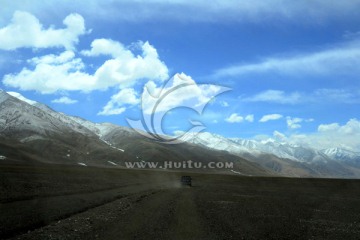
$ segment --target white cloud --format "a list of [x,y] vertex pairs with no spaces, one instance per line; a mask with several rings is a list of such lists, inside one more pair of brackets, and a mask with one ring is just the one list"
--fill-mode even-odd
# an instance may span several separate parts
[[230,123],[239,123],[244,121],[244,120],[249,122],[253,122],[254,120],[254,115],[248,115],[244,117],[237,114],[238,113],[234,113],[232,114],[227,118],[224,120]]
[[330,102],[339,102],[349,104],[355,104],[360,103],[360,90],[354,89],[319,89],[315,90],[313,94],[308,98],[311,100],[317,102],[323,101]]
[[318,127],[318,131],[321,132],[335,131],[339,129],[340,127],[341,126],[337,123],[334,123],[330,124],[320,124]]
[[284,117],[280,114],[267,114],[269,115],[265,115],[258,121],[261,122],[265,122],[273,120],[277,120],[282,118]]
[[45,29],[36,17],[27,12],[17,11],[14,14],[10,24],[0,29],[0,49],[7,50],[14,50],[18,48],[39,48],[62,47],[66,49],[74,49],[79,40],[79,36],[85,34],[86,32],[83,16],[76,14],[70,14],[63,20],[63,24],[67,27],[62,29],[55,29],[52,27]]
[[85,50],[81,51],[82,54],[86,56],[91,56],[108,55],[113,57],[114,58],[122,58],[130,59],[134,57],[131,51],[129,50],[119,42],[109,39],[95,39],[91,44],[91,49],[89,50]]
[[168,70],[165,64],[159,58],[156,49],[147,42],[143,43],[138,43],[138,46],[142,52],[142,56],[134,56],[129,50],[118,58],[113,58],[106,61],[92,75],[85,72],[85,66],[81,58],[75,58],[75,53],[71,51],[66,51],[57,56],[52,54],[40,57],[33,58],[27,61],[35,67],[31,69],[24,67],[18,74],[9,74],[4,76],[3,82],[6,86],[18,88],[22,90],[34,90],[44,94],[52,93],[63,90],[68,91],[82,91],[87,92],[95,90],[104,90],[110,87],[118,86],[120,88],[128,87],[136,84],[138,80],[149,79],[160,80],[164,80],[168,78]]
[[294,129],[301,128],[301,127],[300,123],[304,121],[304,119],[296,117],[294,118],[288,116],[286,119],[287,125],[290,129]]
[[100,115],[117,115],[122,113],[126,110],[125,105],[135,105],[139,103],[140,101],[135,90],[131,88],[127,88],[121,90],[116,94],[112,96],[110,101],[103,107],[102,111],[97,114]]
[[3,81],[4,85],[17,88],[21,90],[34,90],[44,94],[54,93],[61,90],[72,91],[76,90],[87,91],[97,89],[96,83],[96,79],[92,76],[84,72],[83,73],[84,65],[80,58],[74,58],[75,54],[72,52],[66,51],[58,56],[52,55],[48,55],[38,58],[33,58],[28,61],[33,65],[35,65],[34,69],[23,68],[19,74],[9,74],[4,76]]
[[316,103],[327,102],[325,103],[333,102],[349,104],[355,104],[360,103],[360,91],[356,89],[317,89],[312,92],[308,93],[298,92],[293,92],[287,93],[283,91],[279,90],[268,90],[258,93],[253,96],[241,98],[244,102],[265,102],[270,103],[289,104],[312,103]]
[[227,118],[224,120],[231,123],[238,123],[243,122],[244,118],[243,117],[238,115],[237,113],[234,113],[232,114]]
[[[40,57],[35,57],[27,61],[29,63],[34,64],[32,65],[45,64],[52,64],[57,65],[66,63],[70,61],[75,57],[75,53],[72,51],[68,51],[70,50],[66,51],[57,56],[58,55],[51,54]],[[80,65],[81,67],[79,68],[82,68],[82,65]]]
[[54,103],[67,104],[73,104],[78,102],[78,101],[65,96],[57,99],[55,99],[50,102]]
[[216,85],[204,84],[197,84],[191,77],[183,73],[179,74],[176,74],[167,82],[165,86],[158,86],[152,81],[150,81],[145,85],[142,97],[142,109],[145,114],[151,114],[155,112],[165,112],[174,108],[181,107],[186,107],[198,111],[198,113],[202,112],[203,108],[208,103],[217,95],[230,89]]
[[273,135],[276,140],[281,142],[282,141],[286,140],[286,136],[278,131],[275,130],[273,133]]
[[220,101],[220,105],[223,107],[228,107],[229,106],[228,102],[224,101]]
[[313,74],[319,74],[324,75],[338,73],[347,74],[359,71],[358,67],[360,63],[360,45],[359,40],[343,44],[343,46],[312,53],[308,53],[291,57],[273,58],[268,58],[257,63],[241,64],[223,68],[216,71],[213,77],[237,76],[252,73],[262,73],[275,72],[292,75],[304,74],[308,73]]
[[[272,20],[284,21],[293,21],[300,24],[305,22],[314,24],[318,24],[329,19],[346,19],[358,16],[358,10],[360,5],[358,0],[344,1],[326,1],[322,0],[302,1],[270,0],[264,1],[244,0],[240,1],[228,0],[217,0],[211,1],[199,0],[195,1],[181,0],[143,0],[139,1],[125,0],[119,1],[107,0],[79,1],[63,0],[60,2],[56,2],[56,9],[52,4],[38,1],[4,0],[3,6],[8,6],[3,10],[5,13],[19,9],[23,9],[46,16],[46,13],[55,13],[69,11],[80,11],[88,16],[92,16],[97,19],[102,18],[108,20],[123,20],[135,22],[153,20],[166,20],[210,22],[219,21],[232,21],[241,22],[245,21],[258,22],[264,22],[268,23]],[[184,18],[184,12],[188,13],[186,18]]]
[[103,115],[107,116],[112,115],[119,115],[126,111],[126,107],[109,107],[109,104],[105,105],[102,111],[97,114],[99,115]]
[[303,118],[293,117],[287,116],[286,119],[286,121],[288,128],[292,129],[296,129],[301,128],[301,124],[299,124],[304,122],[307,123],[312,122],[315,120],[312,118],[305,119]]
[[254,120],[254,115],[247,115],[245,118],[245,120],[249,122],[253,122]]
[[[156,49],[151,45],[147,42],[138,42],[138,46],[142,52],[142,56],[134,56],[130,51],[120,55],[115,58],[108,60],[98,69],[94,75],[95,79],[101,79],[101,84],[106,86],[110,86],[120,83],[124,85],[133,85],[135,80],[147,78],[146,79],[164,80],[168,79],[168,69],[165,64],[165,63],[160,60]],[[106,50],[103,54],[107,54]],[[100,81],[97,83],[100,84]]]
[[350,150],[360,152],[360,121],[356,119],[351,119],[343,125],[338,123],[324,124],[319,125],[318,132],[311,134],[305,135],[292,135],[287,138],[289,142],[312,147],[319,149],[331,148],[336,147],[341,147]]
[[254,96],[242,99],[245,101],[252,102],[269,102],[285,104],[294,104],[299,102],[303,99],[300,93],[296,92],[288,94],[287,95],[284,91],[276,90],[267,90],[259,93]]
[[347,124],[342,126],[338,123],[324,124],[319,125],[318,130],[318,132],[327,134],[330,133],[348,136],[354,134],[360,134],[360,122],[356,119],[351,119],[346,123]]

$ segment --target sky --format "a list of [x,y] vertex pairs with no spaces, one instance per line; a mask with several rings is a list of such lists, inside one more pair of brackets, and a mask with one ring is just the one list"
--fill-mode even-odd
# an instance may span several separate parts
[[[124,126],[130,126],[127,119],[138,120],[150,115],[149,100],[143,92],[159,98],[159,94],[177,81],[169,81],[175,74],[188,83],[193,84],[191,88],[178,91],[170,98],[164,98],[168,111],[158,108],[164,117],[161,122],[163,132],[170,135],[191,129],[193,123],[201,123],[205,131],[231,138],[241,138],[262,140],[270,138],[293,143],[325,148],[337,146],[360,152],[360,10],[360,0],[338,1],[316,0],[288,1],[284,0],[252,1],[248,0],[238,1],[229,0],[215,1],[156,0],[118,1],[104,0],[82,1],[0,0],[0,88],[6,91],[19,93],[29,99],[43,103],[58,111],[84,118],[94,122],[109,122]],[[190,99],[192,106],[203,106],[200,110],[189,107]]]

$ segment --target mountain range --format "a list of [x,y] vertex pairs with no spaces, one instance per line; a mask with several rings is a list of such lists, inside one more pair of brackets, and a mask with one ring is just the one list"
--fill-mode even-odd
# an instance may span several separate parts
[[[182,162],[190,160],[203,163],[205,165],[209,162],[233,162],[234,168],[230,169],[195,169],[196,171],[211,171],[230,174],[253,175],[269,175],[299,177],[329,177],[356,178],[360,176],[360,153],[354,152],[340,148],[335,148],[318,150],[307,147],[281,142],[274,140],[260,141],[235,138],[230,139],[212,133],[204,132],[197,134],[180,144],[162,144],[142,136],[130,128],[119,126],[109,123],[94,123],[81,118],[58,112],[41,103],[27,99],[19,94],[0,90],[0,164],[73,164],[85,166],[117,167],[121,168],[126,166],[125,162],[159,162],[164,163],[165,161]],[[192,172],[194,169],[187,169]]]
[[[74,165],[122,168],[126,167],[126,162],[174,162],[181,163],[191,160],[205,164],[209,162],[232,162],[235,166],[231,169],[203,169],[205,170],[225,173],[240,172],[245,175],[268,175],[272,173],[259,165],[225,151],[210,150],[194,144],[186,143],[175,145],[165,145],[144,137],[134,130],[109,123],[93,123],[84,119],[57,112],[45,105],[25,98],[17,94],[0,91],[0,153],[1,157],[0,164],[70,164]],[[198,169],[187,169],[193,171]]]
[[279,142],[273,139],[262,141],[251,140],[235,138],[230,139],[218,135],[204,132],[199,134],[187,141],[211,149],[215,149],[229,152],[235,155],[240,156],[250,161],[256,162],[265,168],[286,176],[302,176],[311,177],[315,176],[330,177],[358,177],[360,166],[360,153],[354,152],[340,148],[334,148],[318,150],[298,145],[291,144],[284,142]]

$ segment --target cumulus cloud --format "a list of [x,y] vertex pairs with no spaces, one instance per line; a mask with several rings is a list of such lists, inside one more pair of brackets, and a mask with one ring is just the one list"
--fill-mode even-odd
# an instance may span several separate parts
[[276,120],[283,118],[283,115],[279,114],[267,114],[269,115],[265,115],[258,121],[261,122],[265,122],[269,121]]
[[302,118],[296,118],[298,117],[293,118],[291,117],[287,117],[286,119],[287,125],[290,129],[294,129],[301,128],[301,127],[300,123],[304,121],[303,120]]
[[[88,74],[85,70],[85,65],[81,58],[76,57],[74,51],[66,51],[58,55],[51,54],[45,56],[32,58],[28,61],[33,67],[32,69],[25,67],[17,74],[8,74],[4,76],[3,82],[6,86],[18,88],[22,90],[34,90],[44,94],[48,94],[63,90],[68,91],[80,91],[89,92],[95,90],[106,90],[107,88],[116,86],[120,88],[125,88],[136,84],[138,80],[151,79],[163,81],[168,78],[168,70],[165,64],[160,60],[155,48],[147,42],[143,43],[138,43],[138,47],[142,52],[142,56],[134,56],[130,50],[125,50],[126,54],[119,55],[118,57],[107,60],[96,70],[94,74]],[[105,54],[105,51],[98,50],[94,51],[90,50],[89,56],[95,56],[93,52]],[[104,40],[113,43],[117,42],[110,40]]]
[[[112,96],[111,99],[98,114],[101,115],[115,115],[123,113],[128,106],[133,106],[139,104],[141,101],[141,110],[147,115],[156,114],[157,117],[162,115],[157,113],[165,113],[175,108],[182,107],[186,107],[201,113],[204,106],[212,100],[217,95],[230,89],[215,85],[203,84],[197,84],[191,77],[183,73],[179,74],[175,74],[164,86],[158,86],[155,82],[150,80],[146,83],[140,100],[139,95],[134,88],[128,88],[122,89],[119,93]],[[249,115],[245,120],[249,121],[253,120],[253,116]]]
[[80,58],[75,58],[75,54],[71,51],[66,51],[59,55],[45,55],[47,56],[33,58],[28,61],[35,68],[31,69],[25,67],[17,74],[8,74],[4,76],[3,81],[4,85],[17,88],[21,90],[34,90],[44,94],[52,93],[63,90],[70,91],[78,90],[83,91],[89,91],[101,88],[96,83],[96,79],[83,71],[85,67],[84,64]]
[[[84,19],[78,14],[71,14],[66,17],[63,22],[67,27],[63,29],[55,29],[54,27],[44,28],[37,18],[26,12],[16,11],[11,23],[0,30],[0,49],[11,50],[23,47],[40,48],[62,47],[67,50],[59,54],[49,54],[44,56],[36,57],[27,60],[28,65],[19,72],[5,75],[2,82],[5,86],[17,88],[21,90],[34,90],[43,94],[49,94],[61,91],[75,91],[90,92],[96,90],[105,90],[111,87],[116,87],[120,89],[119,93],[114,95],[99,114],[104,115],[119,114],[126,110],[121,104],[134,104],[139,102],[131,98],[124,101],[123,95],[129,97],[132,92],[134,96],[134,90],[128,90],[141,81],[146,81],[150,79],[155,82],[161,82],[168,79],[168,68],[160,59],[156,49],[148,42],[141,42],[133,43],[130,48],[117,41],[109,39],[95,39],[91,44],[91,49],[80,51],[84,57],[95,58],[101,55],[108,57],[92,74],[87,71],[87,67],[82,59],[76,55],[74,49],[80,35],[86,33]],[[65,97],[53,100],[54,103],[71,104],[75,101]],[[131,49],[135,50],[140,53],[135,55]]]
[[[164,80],[168,79],[168,69],[164,62],[161,61],[158,54],[156,49],[151,45],[147,42],[140,42],[136,44],[141,51],[143,55],[139,56],[134,55],[129,51],[124,52],[126,53],[121,53],[114,58],[108,60],[95,72],[94,77],[98,80],[98,84],[102,84],[106,86],[111,86],[119,83],[125,85],[133,85],[135,80],[143,79],[147,79]],[[102,54],[108,54],[105,50]],[[98,51],[99,54],[101,51]]]
[[[27,61],[29,63],[34,65],[43,64],[51,64],[58,65],[66,63],[70,61],[75,57],[75,53],[72,51],[66,51],[58,55],[51,54],[40,57],[35,57]],[[80,68],[82,67],[80,59],[76,60],[80,63]]]
[[[142,118],[137,120],[127,119],[130,126],[134,129],[140,130],[139,133],[151,138],[165,140],[162,136],[166,135],[163,128],[163,120],[173,109],[180,108],[187,109],[200,115],[202,115],[205,108],[216,96],[231,89],[225,87],[209,84],[198,84],[189,76],[183,73],[177,73],[163,85],[159,87],[154,81],[149,81],[145,86],[141,98],[141,102]],[[191,125],[191,128],[187,130],[181,138],[185,137],[191,132],[200,132],[206,128],[200,121],[188,119]],[[144,132],[149,132],[150,134],[144,134]]]
[[43,26],[35,16],[27,12],[17,11],[14,14],[10,24],[0,29],[0,49],[7,50],[14,50],[18,48],[49,48],[53,47],[69,49],[74,49],[79,40],[79,37],[87,32],[85,26],[84,20],[82,16],[78,14],[70,14],[62,21],[66,28],[59,29],[54,29],[53,27],[45,28]]
[[95,39],[91,44],[91,49],[89,50],[85,50],[81,51],[82,54],[86,56],[93,56],[108,55],[113,57],[114,58],[119,58],[123,57],[128,59],[134,57],[131,51],[127,49],[124,45],[119,42],[110,39],[106,39],[102,38],[103,39]]
[[286,119],[286,121],[288,128],[292,129],[296,129],[301,128],[301,124],[299,123],[306,122],[311,122],[315,120],[312,118],[306,119],[297,117],[293,117],[287,116]]
[[112,96],[110,101],[103,107],[102,111],[97,114],[100,115],[118,115],[124,112],[126,109],[125,105],[135,105],[139,103],[140,101],[135,90],[131,88],[127,88],[121,90],[116,94]]
[[224,120],[231,123],[236,123],[243,122],[244,118],[243,117],[238,115],[237,113],[234,113],[232,114],[227,118]]
[[142,97],[142,109],[145,114],[152,114],[154,111],[159,112],[165,112],[178,107],[186,107],[198,111],[198,113],[202,112],[203,108],[217,95],[223,92],[230,90],[229,88],[208,84],[198,84],[189,76],[183,73],[177,73],[163,86],[157,86],[156,82],[150,81],[145,85]]
[[346,124],[342,126],[338,123],[324,124],[319,125],[318,130],[319,132],[327,134],[337,134],[345,136],[358,135],[360,134],[360,121],[359,121],[356,119],[350,119]]
[[[296,129],[301,128],[301,124],[299,123],[306,122],[311,122],[315,120],[312,118],[306,119],[297,117],[293,117],[287,116],[286,119],[286,123],[288,128],[291,129]],[[267,114],[269,115],[265,115],[258,121],[263,123],[265,122],[277,120],[285,118],[284,117],[284,116],[280,114]]]
[[238,113],[234,113],[232,114],[227,118],[224,120],[230,123],[239,123],[244,121],[244,120],[249,122],[253,122],[254,120],[254,115],[248,115],[244,117],[237,114]]
[[274,137],[281,137],[282,140],[286,142],[299,145],[306,146],[318,149],[322,149],[338,147],[353,151],[360,152],[360,121],[354,118],[342,125],[340,123],[320,124],[318,128],[317,132],[309,134],[292,134],[286,137],[281,133],[274,133]]
[[250,114],[252,115],[247,115],[245,118],[245,120],[249,122],[253,122],[254,120],[254,115]]
[[318,131],[320,132],[324,132],[335,131],[339,129],[340,127],[341,126],[337,123],[333,123],[331,124],[320,124],[318,127]]
[[57,99],[55,99],[51,101],[52,103],[67,104],[74,104],[78,102],[78,101],[65,96]]

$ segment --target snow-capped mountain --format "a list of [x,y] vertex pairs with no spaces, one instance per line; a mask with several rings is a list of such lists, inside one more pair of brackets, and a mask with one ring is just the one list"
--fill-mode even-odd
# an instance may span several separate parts
[[0,91],[0,155],[4,154],[8,160],[12,159],[16,162],[23,161],[20,159],[28,159],[24,162],[41,162],[63,164],[76,164],[84,166],[92,165],[99,166],[109,165],[109,161],[115,164],[132,158],[122,148],[113,146],[108,142],[102,138],[109,132],[121,127],[105,123],[101,124],[97,124],[86,121],[81,121],[76,117],[72,117],[60,112],[57,112],[45,105],[25,98],[17,93],[8,93],[4,91]]
[[255,157],[264,154],[268,154],[273,155],[279,158],[292,160],[294,161],[306,163],[317,162],[323,162],[325,163],[330,160],[343,161],[360,161],[360,154],[339,148],[319,150],[283,142],[279,142],[273,139],[265,141],[247,140],[248,139],[232,138],[229,139],[218,135],[205,132],[203,133],[195,134],[187,141],[195,144],[202,145],[202,146],[218,150],[227,151],[242,156],[251,155]]
[[[25,112],[33,113],[37,111],[44,113],[43,117],[46,122],[51,119],[54,123],[58,129],[64,129],[69,128],[77,132],[88,135],[96,135],[102,138],[114,130],[122,127],[109,123],[94,123],[81,118],[73,116],[69,116],[63,113],[55,111],[46,105],[26,98],[19,93],[11,92],[8,93],[1,90],[0,95],[0,103],[7,101],[9,102],[5,104],[13,105],[10,109],[7,107],[6,111],[11,112],[7,114],[3,114],[6,107],[2,109],[3,111],[0,117],[4,123],[7,116],[14,115],[13,111],[17,112],[20,116],[24,111],[17,111],[20,109],[27,109]],[[21,118],[27,118],[27,122],[33,122],[35,126],[41,122],[38,118],[34,119],[30,117],[26,116],[21,116]],[[30,105],[36,108],[28,107]],[[9,120],[7,124],[9,126]],[[0,122],[1,125],[1,119]]]
[[[62,131],[69,128],[77,132],[88,135],[96,135],[101,139],[108,143],[119,135],[131,135],[136,133],[132,129],[115,125],[110,123],[94,123],[79,117],[69,116],[61,112],[57,112],[43,104],[26,98],[18,93],[0,91],[0,103],[7,101],[13,107],[1,109],[0,126],[14,128],[14,124],[23,124],[22,129],[41,128],[39,129],[49,128],[48,123],[51,122],[54,129]],[[212,149],[223,151],[242,156],[252,156],[257,157],[263,154],[270,154],[283,159],[287,159],[299,162],[326,162],[330,159],[340,161],[349,162],[353,161],[360,162],[360,154],[339,148],[324,149],[320,151],[310,148],[278,141],[271,139],[264,141],[260,141],[236,138],[229,139],[219,135],[206,132],[192,135],[188,140],[188,142]],[[36,117],[35,119],[27,118],[26,113],[30,111],[28,105],[35,106],[32,110]],[[37,109],[41,110],[46,114],[41,114]],[[20,116],[20,112],[26,116]],[[45,126],[40,126],[43,122]]]
[[[49,110],[44,111],[43,109],[34,106],[37,102],[33,102],[30,104],[17,98],[12,96],[2,90],[0,93],[0,127],[2,134],[13,134],[22,135],[27,138],[29,132],[37,133],[43,135],[48,135],[52,133],[56,133],[67,132],[74,130],[80,130],[82,127],[79,125],[72,126],[67,124],[59,117],[54,113]],[[87,134],[92,134],[89,130]]]
[[[11,145],[21,144],[13,150],[14,155],[22,149],[28,155],[40,157],[45,162],[68,164],[75,163],[83,166],[87,165],[116,166],[127,160],[147,159],[184,161],[189,159],[201,161],[224,161],[229,158],[237,165],[234,171],[263,174],[270,172],[286,176],[349,177],[360,176],[360,154],[339,148],[319,150],[270,139],[266,141],[261,141],[242,139],[229,139],[222,136],[205,132],[191,135],[185,143],[174,146],[163,145],[143,137],[130,128],[118,126],[110,123],[94,123],[78,117],[71,116],[58,112],[43,104],[26,98],[17,93],[8,94],[0,90],[0,155],[2,155],[1,144],[9,145],[10,138],[16,141]],[[5,154],[6,159],[12,158]]]
[[344,162],[360,166],[360,153],[347,150],[340,148],[329,148],[321,151],[330,158],[335,160]]
[[271,139],[264,141],[260,141],[234,138],[228,139],[218,135],[209,133],[192,134],[186,141],[205,147],[222,151],[226,151],[254,162],[269,170],[274,171],[282,175],[289,176],[306,176],[310,177],[319,176],[323,176],[330,177],[334,176],[341,177],[351,177],[360,176],[360,154],[344,150],[339,148],[333,149],[318,150],[298,145],[281,142]]
[[181,163],[191,160],[205,164],[209,162],[220,162],[229,161],[234,163],[233,172],[228,169],[219,170],[205,169],[201,168],[201,171],[214,171],[231,174],[238,173],[245,175],[266,175],[273,174],[257,164],[227,152],[209,149],[187,143],[171,146],[162,144],[142,136],[130,128],[118,126],[110,123],[93,123],[84,119],[57,112],[45,105],[25,98],[17,93],[9,94],[1,90],[0,95],[0,154],[1,158],[0,164],[67,164],[80,166],[127,167],[126,162],[139,161],[143,162],[150,161],[163,162],[168,161]]
[[[188,142],[199,145],[205,147],[222,151],[227,151],[231,153],[251,153],[253,154],[260,153],[257,147],[253,146],[253,148],[247,146],[249,145],[244,145],[240,144],[235,141],[226,138],[219,135],[213,134],[207,132],[203,132],[197,134],[189,135],[187,142]],[[255,142],[252,143],[256,144]]]

